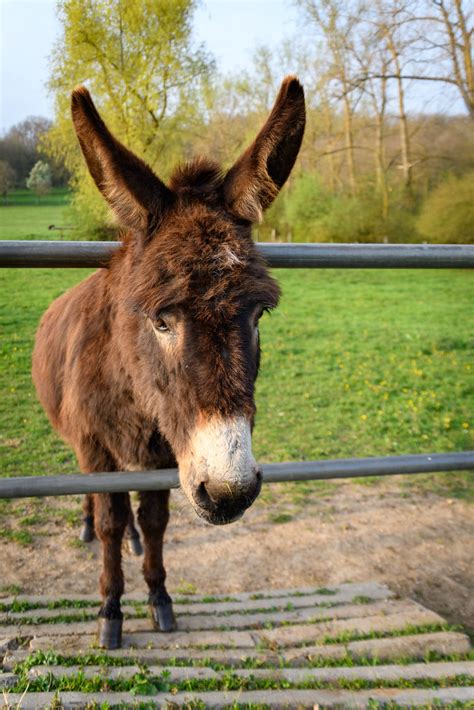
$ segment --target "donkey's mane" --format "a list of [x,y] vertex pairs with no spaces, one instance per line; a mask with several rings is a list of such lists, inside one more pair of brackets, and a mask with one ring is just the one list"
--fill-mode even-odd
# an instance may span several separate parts
[[223,185],[224,179],[224,174],[220,166],[217,162],[201,156],[197,156],[189,161],[178,166],[173,173],[170,182],[170,186],[173,191],[181,195],[197,196],[202,199],[213,194],[214,198],[220,191]]

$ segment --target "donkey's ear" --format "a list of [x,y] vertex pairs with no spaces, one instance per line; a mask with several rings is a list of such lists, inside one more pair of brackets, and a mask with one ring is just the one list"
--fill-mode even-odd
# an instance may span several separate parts
[[72,117],[76,133],[89,170],[95,182],[114,212],[121,226],[142,230],[148,230],[159,222],[167,206],[172,200],[172,193],[153,172],[149,166],[117,141],[107,128],[100,116],[87,89],[80,85],[72,92]]
[[305,104],[303,88],[296,77],[288,76],[283,82],[274,106],[265,124],[253,143],[236,162],[226,175],[224,185],[225,200],[230,210],[239,217],[254,222],[261,221],[263,211],[272,203],[291,172],[301,145],[305,126]]

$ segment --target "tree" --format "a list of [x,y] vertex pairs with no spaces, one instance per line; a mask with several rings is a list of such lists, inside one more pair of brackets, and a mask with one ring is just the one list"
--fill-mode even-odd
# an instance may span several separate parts
[[384,45],[391,60],[391,65],[387,62],[381,68],[380,76],[383,83],[387,81],[385,75],[392,71],[392,76],[396,81],[398,102],[400,141],[401,167],[405,189],[410,192],[412,185],[412,167],[410,139],[406,109],[403,62],[406,57],[408,48],[412,45],[413,39],[407,31],[408,23],[407,16],[410,10],[410,5],[406,6],[405,0],[378,0],[375,4],[377,12],[376,23],[377,32],[380,37],[380,43]]
[[351,12],[342,0],[296,0],[296,4],[300,7],[307,19],[324,37],[326,48],[329,54],[331,67],[328,73],[328,79],[334,86],[334,90],[342,101],[345,148],[349,183],[352,194],[357,194],[357,185],[355,169],[354,142],[354,113],[358,98],[353,81],[353,72],[351,62],[353,39],[362,14],[362,8],[356,8]]
[[[474,15],[467,0],[408,0],[383,3],[379,1],[380,5],[386,5],[392,13],[392,20],[387,26],[386,38],[391,48],[395,66],[385,74],[387,79],[396,79],[399,84],[404,80],[410,80],[439,83],[454,87],[458,90],[470,118],[474,120],[474,60],[473,53]],[[403,54],[392,39],[395,35],[401,35],[406,46],[406,37],[410,34],[413,53],[403,68],[399,61]],[[365,81],[370,75],[377,76],[375,72],[359,78]]]
[[[419,23],[425,26],[422,36],[423,43],[430,53],[440,62],[444,63],[445,69],[443,73],[439,75],[428,73],[421,78],[453,85],[458,89],[470,117],[474,120],[474,60],[473,55],[474,15],[472,7],[467,0],[428,0],[427,15],[420,18]],[[432,16],[430,10],[435,11]]]
[[14,170],[19,184],[24,184],[34,164],[42,157],[40,154],[40,141],[45,132],[51,127],[51,121],[45,118],[36,116],[31,116],[23,121],[11,127],[0,140],[0,160],[6,160]]
[[8,162],[0,159],[0,193],[4,199],[4,203],[6,203],[8,193],[14,186],[16,177],[15,172]]
[[418,229],[426,240],[436,243],[474,243],[474,172],[470,172],[461,177],[451,175],[434,189],[424,202],[418,221]]
[[49,164],[39,160],[33,167],[26,182],[26,187],[34,192],[38,198],[39,198],[49,193],[51,188],[51,170]]
[[65,154],[66,164],[72,174],[72,185],[76,193],[73,203],[81,219],[90,214],[97,225],[104,221],[106,214],[85,170],[71,126],[69,105],[71,88],[85,81],[114,135],[165,177],[177,156],[188,152],[194,134],[199,131],[201,118],[200,103],[201,88],[214,66],[201,46],[194,47],[191,34],[195,0],[142,0],[138,3],[121,0],[59,0],[59,6],[62,34],[53,53],[49,86],[55,95],[55,124],[47,137],[49,155]]

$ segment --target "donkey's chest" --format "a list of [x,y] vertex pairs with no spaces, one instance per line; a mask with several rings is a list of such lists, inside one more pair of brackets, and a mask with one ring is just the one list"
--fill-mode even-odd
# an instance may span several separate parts
[[103,440],[121,470],[145,470],[149,469],[175,467],[176,462],[169,444],[160,432],[156,422],[147,416],[129,399],[122,397],[110,397],[106,415],[97,425],[101,431]]

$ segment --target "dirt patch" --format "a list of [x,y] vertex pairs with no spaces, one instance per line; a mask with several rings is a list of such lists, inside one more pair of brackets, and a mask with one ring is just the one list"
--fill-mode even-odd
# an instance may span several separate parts
[[[383,582],[400,595],[414,598],[454,623],[458,623],[474,634],[474,506],[459,500],[451,500],[426,493],[406,492],[395,478],[370,487],[344,482],[326,487],[323,498],[308,496],[305,505],[294,506],[288,498],[288,487],[273,484],[269,498],[258,501],[239,522],[223,527],[212,527],[197,519],[180,491],[173,492],[171,521],[167,532],[165,556],[169,592],[228,593],[248,590],[371,581]],[[93,593],[97,588],[100,565],[100,548],[96,541],[89,546],[77,545],[78,525],[68,526],[63,518],[54,515],[54,506],[79,510],[78,498],[51,502],[51,523],[32,527],[34,543],[21,545],[13,540],[0,542],[0,585],[5,591],[9,585],[18,585],[24,593],[49,594],[58,597],[66,593]],[[124,549],[124,567],[127,591],[145,591],[145,584],[140,573],[141,561]]]

